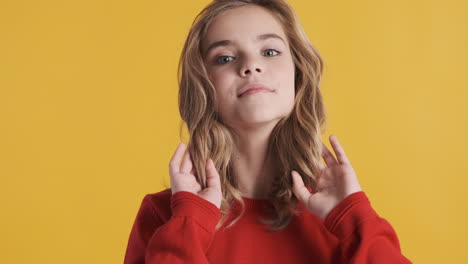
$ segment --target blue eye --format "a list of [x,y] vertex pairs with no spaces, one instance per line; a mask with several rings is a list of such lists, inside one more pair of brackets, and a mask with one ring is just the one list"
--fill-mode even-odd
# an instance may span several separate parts
[[[231,56],[221,56],[217,58],[215,62],[217,64],[224,64],[232,60],[232,58]],[[231,59],[229,59],[230,57]]]
[[[270,55],[272,53],[268,51],[270,51],[277,52],[275,53],[279,54],[279,52],[273,49],[269,49],[265,50],[265,52],[269,52]],[[269,56],[268,54],[267,56]],[[272,56],[274,56],[273,54]]]
[[[234,57],[230,56],[220,56],[216,58],[215,63],[216,64],[225,64],[229,62],[230,62],[235,59]],[[267,49],[264,51],[264,55],[268,57],[270,57],[275,56],[282,53],[274,49]]]

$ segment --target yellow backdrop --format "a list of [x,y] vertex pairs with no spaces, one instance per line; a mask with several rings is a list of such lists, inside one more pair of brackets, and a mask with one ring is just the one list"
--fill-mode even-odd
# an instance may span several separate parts
[[[189,27],[195,16],[208,1],[7,1],[0,2],[0,143],[1,209],[0,230],[2,263],[122,263],[131,227],[144,194],[161,191],[169,181],[168,162],[180,140],[176,74],[178,58]],[[331,134],[337,135],[349,157],[361,183],[377,212],[391,223],[397,232],[404,254],[415,263],[463,263],[468,257],[466,245],[468,214],[466,190],[467,180],[467,126],[468,10],[466,1],[447,0],[441,1],[405,0],[371,1],[297,1],[291,1],[308,35],[325,60],[323,91],[329,118],[329,128],[324,140]]]

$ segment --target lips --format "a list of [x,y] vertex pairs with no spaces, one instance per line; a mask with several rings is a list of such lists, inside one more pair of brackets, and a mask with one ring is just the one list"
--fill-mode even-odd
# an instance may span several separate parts
[[249,91],[258,90],[264,90],[268,91],[273,92],[273,90],[266,86],[262,84],[258,83],[252,83],[245,86],[241,89],[240,90],[238,94],[238,97],[240,97],[244,94]]

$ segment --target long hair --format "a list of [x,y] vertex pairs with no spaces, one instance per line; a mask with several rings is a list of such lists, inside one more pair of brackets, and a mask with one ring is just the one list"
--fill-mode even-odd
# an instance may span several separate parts
[[205,165],[208,159],[212,159],[220,176],[223,199],[220,208],[222,216],[216,227],[216,231],[227,221],[234,199],[241,204],[241,212],[226,228],[230,227],[236,223],[245,211],[245,205],[232,170],[231,157],[234,141],[234,134],[223,122],[215,111],[216,101],[216,90],[209,78],[203,62],[202,41],[210,24],[216,16],[227,10],[250,4],[258,5],[269,10],[282,25],[288,40],[295,67],[295,99],[294,106],[290,114],[279,121],[270,135],[267,153],[277,167],[278,177],[274,179],[268,199],[273,206],[269,211],[271,218],[258,220],[269,226],[269,231],[279,231],[288,225],[293,215],[299,213],[297,207],[298,199],[293,195],[291,172],[293,168],[301,174],[306,187],[314,189],[319,176],[322,146],[321,136],[326,124],[326,116],[320,88],[323,65],[323,60],[308,39],[291,6],[284,0],[213,0],[195,18],[190,29],[183,48],[178,66],[179,102],[179,110],[182,118],[180,130],[182,136],[182,127],[185,121],[190,137],[188,146],[194,167],[194,172],[202,188],[207,188]]

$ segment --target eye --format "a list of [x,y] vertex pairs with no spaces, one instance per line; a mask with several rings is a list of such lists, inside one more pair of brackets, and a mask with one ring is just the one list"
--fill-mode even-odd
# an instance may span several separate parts
[[272,54],[276,52],[277,54],[281,53],[273,49],[268,49],[266,50],[265,50],[264,54],[267,54],[267,56],[274,56],[276,55]]
[[220,56],[216,59],[215,63],[218,64],[224,64],[228,62],[232,61],[233,57],[229,56]]

